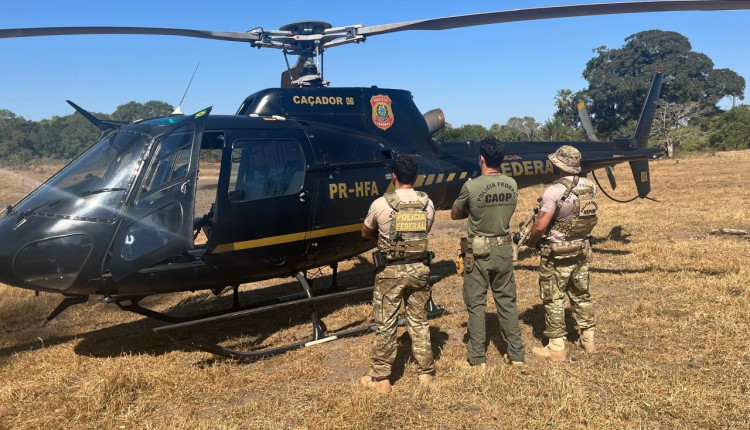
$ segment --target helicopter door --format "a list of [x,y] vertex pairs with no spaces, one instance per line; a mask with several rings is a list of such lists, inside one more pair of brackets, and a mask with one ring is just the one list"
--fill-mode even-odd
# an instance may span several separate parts
[[244,131],[230,132],[231,152],[227,197],[219,208],[223,221],[216,224],[209,240],[209,247],[215,246],[212,253],[219,255],[228,252],[241,253],[241,264],[261,260],[274,264],[287,263],[303,258],[310,219],[312,197],[307,186],[305,144],[305,135],[296,130],[265,130],[261,138],[254,129],[251,133]]
[[135,200],[125,211],[115,237],[110,267],[114,279],[119,280],[136,272],[141,269],[153,266],[167,259],[180,255],[193,247],[193,205],[200,149],[200,141],[210,108],[185,119],[156,140],[150,162],[146,164],[147,168],[142,176]]

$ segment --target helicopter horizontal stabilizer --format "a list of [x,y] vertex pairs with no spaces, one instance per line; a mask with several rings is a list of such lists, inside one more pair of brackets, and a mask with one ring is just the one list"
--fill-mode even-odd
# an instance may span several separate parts
[[129,123],[126,122],[109,120],[103,120],[96,117],[95,116],[69,100],[65,100],[69,104],[89,121],[98,128],[102,131],[104,131],[116,128]]

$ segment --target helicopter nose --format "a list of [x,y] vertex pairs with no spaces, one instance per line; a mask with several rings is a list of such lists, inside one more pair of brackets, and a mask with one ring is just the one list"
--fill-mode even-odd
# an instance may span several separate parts
[[20,214],[11,214],[0,220],[0,278],[0,282],[18,287],[55,292],[66,292],[74,283],[91,253],[92,245],[89,235],[72,232],[61,235],[50,234],[49,224],[56,221],[52,219],[23,219]]

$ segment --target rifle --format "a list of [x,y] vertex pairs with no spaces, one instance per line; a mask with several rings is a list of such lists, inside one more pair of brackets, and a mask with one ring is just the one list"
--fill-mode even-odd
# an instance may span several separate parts
[[541,197],[537,199],[537,203],[530,214],[527,219],[519,224],[520,232],[513,234],[513,261],[517,261],[519,248],[520,246],[524,245],[531,231],[534,222],[542,206],[542,199]]

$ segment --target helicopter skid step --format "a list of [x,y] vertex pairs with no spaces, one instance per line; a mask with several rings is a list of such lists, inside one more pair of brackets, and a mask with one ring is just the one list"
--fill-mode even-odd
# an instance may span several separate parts
[[[307,280],[300,272],[294,275],[304,290],[305,298],[249,309],[229,312],[222,314],[194,320],[176,323],[153,329],[156,333],[166,335],[176,343],[185,345],[220,356],[241,361],[247,361],[283,353],[294,349],[316,345],[338,339],[366,334],[377,329],[377,325],[373,324],[339,332],[328,333],[324,323],[319,318],[314,305],[320,303],[373,291],[373,287],[368,287],[351,290],[340,291],[320,296],[313,296]],[[310,339],[293,343],[288,345],[255,351],[239,351],[210,342],[192,337],[191,328],[210,325],[278,310],[299,305],[309,305],[311,314],[312,334]],[[444,314],[444,309],[438,308],[430,298],[427,307],[427,315],[429,319]],[[399,318],[398,324],[402,326],[406,324],[405,318]]]
[[[255,351],[240,351],[203,340],[199,339],[193,339],[181,340],[172,338],[176,343],[186,345],[196,349],[226,358],[236,360],[240,362],[251,361],[276,355],[300,348],[313,346],[339,339],[363,335],[377,330],[376,323],[365,326],[330,334],[320,339],[298,342],[282,346]],[[434,311],[428,311],[428,318],[433,318],[444,314],[444,309],[436,307]],[[406,320],[402,316],[398,321],[398,326],[406,326]]]
[[175,342],[186,344],[194,348],[219,356],[239,361],[239,362],[250,361],[283,353],[296,349],[312,346],[348,337],[363,335],[376,330],[376,324],[369,325],[328,335],[321,339],[298,342],[282,346],[256,351],[240,351],[229,348],[213,343],[198,339],[192,339],[184,342],[180,341]]

